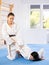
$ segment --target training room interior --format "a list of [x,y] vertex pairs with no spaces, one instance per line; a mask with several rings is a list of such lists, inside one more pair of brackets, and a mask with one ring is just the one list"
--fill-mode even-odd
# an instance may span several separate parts
[[[18,64],[23,65],[23,64],[26,65],[33,65],[31,64],[35,65],[39,64],[39,65],[43,64],[44,65],[48,65],[49,63],[49,0],[0,0],[0,65],[20,65]],[[44,48],[44,57],[45,59],[41,61],[36,62],[27,60],[22,57],[20,58],[16,58],[16,59],[12,61],[8,59],[7,58],[7,50],[4,40],[2,36],[2,25],[7,22],[7,16],[9,12],[13,12],[15,15],[14,21],[17,25],[18,23],[19,28],[20,26],[23,41],[23,43],[28,45],[31,49],[37,51],[41,48]]]

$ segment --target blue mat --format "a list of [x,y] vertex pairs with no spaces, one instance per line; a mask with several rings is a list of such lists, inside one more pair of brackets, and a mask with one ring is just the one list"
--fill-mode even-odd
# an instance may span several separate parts
[[45,58],[45,60],[39,61],[34,62],[34,61],[27,60],[22,57],[20,58],[16,58],[16,59],[12,61],[8,60],[6,56],[7,56],[7,52],[6,48],[2,49],[0,49],[0,65],[49,65],[49,44],[30,44],[32,45],[28,45],[31,49],[35,51],[39,51],[39,49],[44,48],[45,52],[44,56]]

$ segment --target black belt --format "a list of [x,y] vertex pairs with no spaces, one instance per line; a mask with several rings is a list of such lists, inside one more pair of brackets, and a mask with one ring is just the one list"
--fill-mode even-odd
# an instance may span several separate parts
[[9,37],[13,37],[17,35],[9,35]]

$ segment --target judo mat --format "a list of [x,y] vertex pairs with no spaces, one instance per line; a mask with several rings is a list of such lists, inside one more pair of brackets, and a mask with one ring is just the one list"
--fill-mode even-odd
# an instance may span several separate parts
[[34,51],[38,51],[42,48],[44,48],[45,54],[44,52],[44,56],[45,60],[39,61],[32,61],[24,59],[23,57],[17,58],[16,59],[12,61],[8,59],[7,58],[7,49],[5,48],[1,48],[0,51],[0,65],[49,65],[49,44],[29,44],[31,45],[27,45]]

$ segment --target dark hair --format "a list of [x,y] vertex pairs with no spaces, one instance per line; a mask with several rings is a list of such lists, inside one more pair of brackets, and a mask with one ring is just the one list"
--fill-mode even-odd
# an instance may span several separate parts
[[32,57],[33,55],[34,60],[32,61],[40,61],[41,59],[40,57],[39,59],[39,54],[38,53],[34,51],[34,52],[31,53]]
[[10,12],[7,17],[11,16],[9,15],[15,16],[14,13]]

